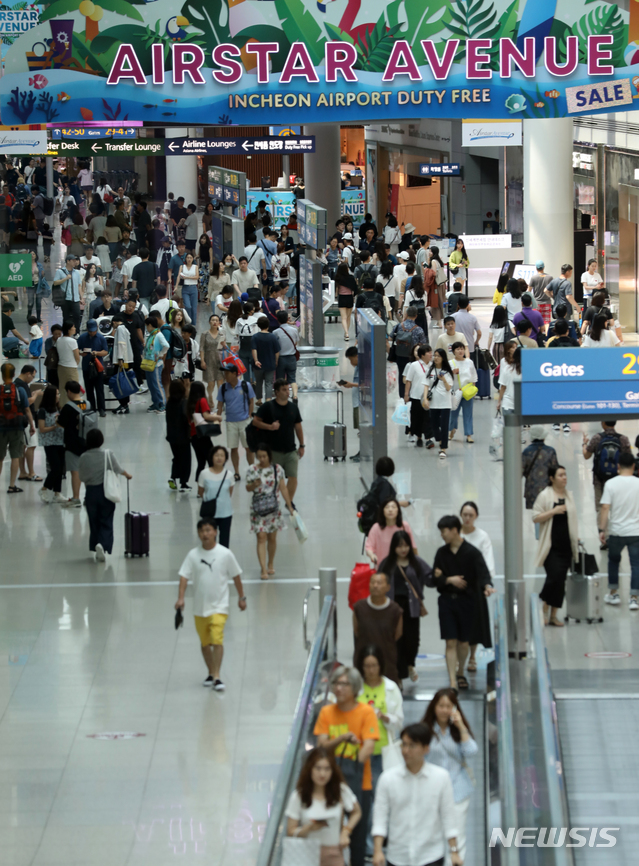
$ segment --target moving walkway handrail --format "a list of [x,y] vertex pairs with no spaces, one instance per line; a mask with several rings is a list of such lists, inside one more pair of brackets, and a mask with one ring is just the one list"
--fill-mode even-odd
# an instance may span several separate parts
[[[277,781],[263,843],[260,848],[256,866],[273,866],[273,856],[276,851],[280,838],[280,830],[290,791],[294,782],[293,776],[300,751],[303,747],[313,708],[313,694],[317,673],[322,662],[326,661],[325,648],[330,629],[335,627],[336,620],[334,615],[336,603],[334,596],[327,596],[323,605],[307,661],[286,749]],[[327,643],[335,650],[337,640],[333,639]]]
[[[542,735],[550,815],[550,828],[570,828],[569,813],[559,735],[556,707],[550,676],[550,669],[544,635],[544,623],[538,594],[534,593],[530,595],[532,635],[538,685]],[[572,848],[562,847],[545,848],[545,857],[553,857],[548,862],[556,866],[574,866],[574,857]]]
[[[501,815],[502,829],[517,827],[517,793],[515,773],[515,757],[511,707],[511,695],[507,625],[504,594],[499,594],[495,599],[494,623],[495,639],[495,678],[499,789],[501,805]],[[516,866],[519,862],[518,850],[513,846],[500,848],[500,863],[504,866]],[[489,825],[489,838],[492,829]]]

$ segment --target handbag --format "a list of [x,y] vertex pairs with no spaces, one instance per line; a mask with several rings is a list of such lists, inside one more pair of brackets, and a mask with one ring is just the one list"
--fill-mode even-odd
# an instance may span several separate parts
[[195,428],[197,437],[214,436],[221,435],[221,428],[220,424],[213,422],[207,422],[201,413],[195,412],[193,414],[193,421]]
[[216,514],[217,501],[220,494],[226,478],[228,474],[228,470],[226,470],[223,477],[216,494],[214,498],[210,500],[203,501],[200,510],[200,518],[214,518]]
[[295,510],[291,516],[291,519],[298,541],[302,544],[308,540],[309,534],[305,524],[298,512]]
[[70,228],[68,226],[62,229],[61,236],[61,242],[64,246],[69,247],[73,241]]
[[392,422],[400,426],[406,426],[410,425],[410,406],[400,399],[397,404],[396,408],[391,418]]
[[254,513],[258,516],[263,517],[278,511],[277,488],[278,490],[277,463],[272,467],[274,474],[274,485],[273,492],[269,493],[254,493],[251,508]]
[[461,393],[464,400],[472,400],[477,393],[478,393],[478,389],[474,383],[468,383],[461,388]]
[[113,469],[111,453],[109,450],[105,450],[105,462],[103,486],[105,496],[110,502],[117,503],[121,501],[121,490],[120,481],[118,476]]
[[282,851],[281,866],[320,866],[321,848],[321,844],[319,840],[306,838],[293,837],[288,837],[283,838]]
[[113,392],[116,399],[120,400],[129,397],[138,392],[139,388],[136,378],[134,369],[128,370],[119,370],[109,381],[109,386]]
[[146,372],[150,372],[154,371],[157,365],[156,361],[150,358],[143,358],[140,364],[141,369]]
[[220,352],[220,358],[223,365],[228,364],[233,364],[237,369],[239,375],[243,375],[247,370],[245,365],[238,355],[235,354],[228,349],[222,349]]
[[104,366],[100,358],[96,356],[95,358],[94,356],[93,362],[98,373],[104,373]]
[[403,567],[397,565],[407,585],[412,591],[415,598],[419,600],[420,604],[420,615],[427,615],[428,612],[422,600],[419,596],[412,583],[410,582],[405,573]]
[[503,418],[501,412],[501,410],[497,410],[497,413],[493,421],[491,433],[491,439],[500,439],[502,435],[503,427]]
[[586,577],[594,575],[598,573],[598,564],[596,558],[593,554],[588,554],[581,542],[579,542],[579,558],[577,561],[573,561],[572,570],[573,575],[579,575],[583,577]]
[[108,193],[105,193],[104,198],[104,202],[109,204],[113,203],[114,199],[112,195]]
[[294,348],[295,358],[296,361],[299,361],[300,357],[300,352],[299,352],[295,343],[292,339],[290,335],[288,333],[284,328],[280,328],[280,329],[288,338],[292,344]]

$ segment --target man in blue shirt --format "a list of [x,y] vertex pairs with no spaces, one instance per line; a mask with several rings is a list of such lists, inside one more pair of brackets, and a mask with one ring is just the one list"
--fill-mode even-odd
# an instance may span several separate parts
[[67,254],[65,262],[66,267],[57,269],[53,282],[53,286],[61,286],[65,294],[65,299],[62,304],[63,321],[69,319],[75,323],[77,333],[81,330],[82,314],[80,307],[80,302],[83,296],[81,291],[82,271],[75,269],[76,256],[72,254]]
[[224,408],[226,415],[227,444],[231,452],[231,457],[235,474],[235,481],[242,480],[239,471],[239,444],[245,447],[248,465],[252,465],[254,461],[254,454],[248,447],[246,435],[246,428],[253,411],[255,393],[252,386],[249,382],[240,381],[235,364],[230,363],[222,366],[225,382],[218,391],[216,412],[220,416]]
[[186,248],[184,238],[180,238],[177,243],[177,253],[170,258],[169,267],[169,272],[168,276],[169,280],[169,285],[175,285],[177,280],[180,268],[185,263],[186,255]]
[[257,241],[257,246],[264,254],[264,262],[266,269],[266,284],[272,288],[273,282],[271,266],[272,256],[277,254],[277,244],[274,239],[277,235],[277,233],[265,227],[263,231],[263,238]]
[[90,319],[87,324],[87,331],[79,336],[77,341],[82,361],[82,369],[87,398],[93,411],[98,411],[101,418],[106,416],[104,389],[104,374],[96,368],[95,358],[104,359],[108,354],[108,346],[105,337],[100,333],[95,319]]

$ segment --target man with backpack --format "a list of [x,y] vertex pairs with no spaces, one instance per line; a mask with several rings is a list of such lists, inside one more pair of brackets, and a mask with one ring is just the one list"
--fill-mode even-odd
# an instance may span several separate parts
[[253,412],[255,393],[250,382],[240,381],[237,368],[233,363],[222,365],[225,381],[218,391],[216,414],[221,415],[224,408],[226,416],[226,425],[227,445],[231,452],[231,458],[235,473],[234,478],[236,482],[242,480],[239,471],[239,444],[245,448],[248,465],[252,465],[254,461],[254,454],[250,449],[247,442],[246,429]]
[[386,323],[387,317],[382,295],[376,291],[375,283],[373,279],[367,276],[364,279],[361,286],[362,290],[357,296],[355,304],[356,309],[365,308],[374,310],[381,319]]
[[2,377],[2,385],[0,389],[0,473],[8,449],[10,458],[10,478],[7,493],[22,493],[22,489],[16,486],[20,459],[24,453],[25,437],[24,433],[25,427],[29,427],[31,436],[35,435],[35,428],[25,392],[14,381],[16,367],[7,361],[0,368],[0,373]]
[[574,299],[572,283],[570,281],[573,269],[571,264],[564,264],[561,268],[561,276],[551,280],[543,291],[546,296],[553,300],[554,310],[554,316],[557,317],[557,309],[560,304],[571,305],[579,313],[580,307]]
[[[582,450],[585,461],[593,458],[593,481],[596,513],[599,517],[601,506],[601,499],[605,483],[618,475],[619,456],[623,453],[632,453],[629,439],[615,430],[616,422],[615,420],[601,422],[602,432],[595,435],[589,440],[584,433]],[[607,544],[604,537],[601,544],[601,550],[607,550]]]
[[66,470],[71,473],[72,496],[62,507],[79,508],[83,505],[80,498],[80,486],[79,465],[80,457],[86,450],[86,444],[85,437],[86,433],[85,414],[86,405],[81,395],[81,387],[78,381],[71,380],[66,383],[67,402],[61,410],[56,424],[64,429],[65,462]]
[[360,290],[360,292],[363,288],[363,283],[365,279],[370,278],[375,282],[379,272],[371,260],[371,253],[366,249],[360,253],[361,263],[355,267],[354,272],[355,279]]
[[410,306],[405,309],[405,320],[397,325],[392,331],[392,343],[389,348],[389,360],[396,362],[398,370],[398,389],[401,400],[404,396],[404,384],[402,380],[404,369],[413,358],[413,349],[415,345],[428,342],[423,329],[416,324],[418,312],[416,307]]

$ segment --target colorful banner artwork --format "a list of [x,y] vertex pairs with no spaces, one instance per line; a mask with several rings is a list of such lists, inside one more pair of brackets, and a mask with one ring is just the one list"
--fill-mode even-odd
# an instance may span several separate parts
[[363,121],[389,118],[548,118],[632,108],[639,97],[639,3],[631,1],[629,11],[598,0],[462,0],[328,0],[187,0],[177,9],[172,0],[99,0],[53,0],[40,15],[40,24],[17,38],[7,53],[1,91],[2,122],[103,120],[123,122],[135,119],[167,124],[256,124]]
[[[266,191],[250,189],[247,194],[247,207],[249,212],[254,212],[259,201],[264,200],[276,226],[282,225],[287,223],[291,212],[295,210],[295,195],[290,191],[273,189]],[[365,192],[362,188],[355,190],[341,190],[341,214],[350,216],[355,226],[362,224],[366,208]]]

